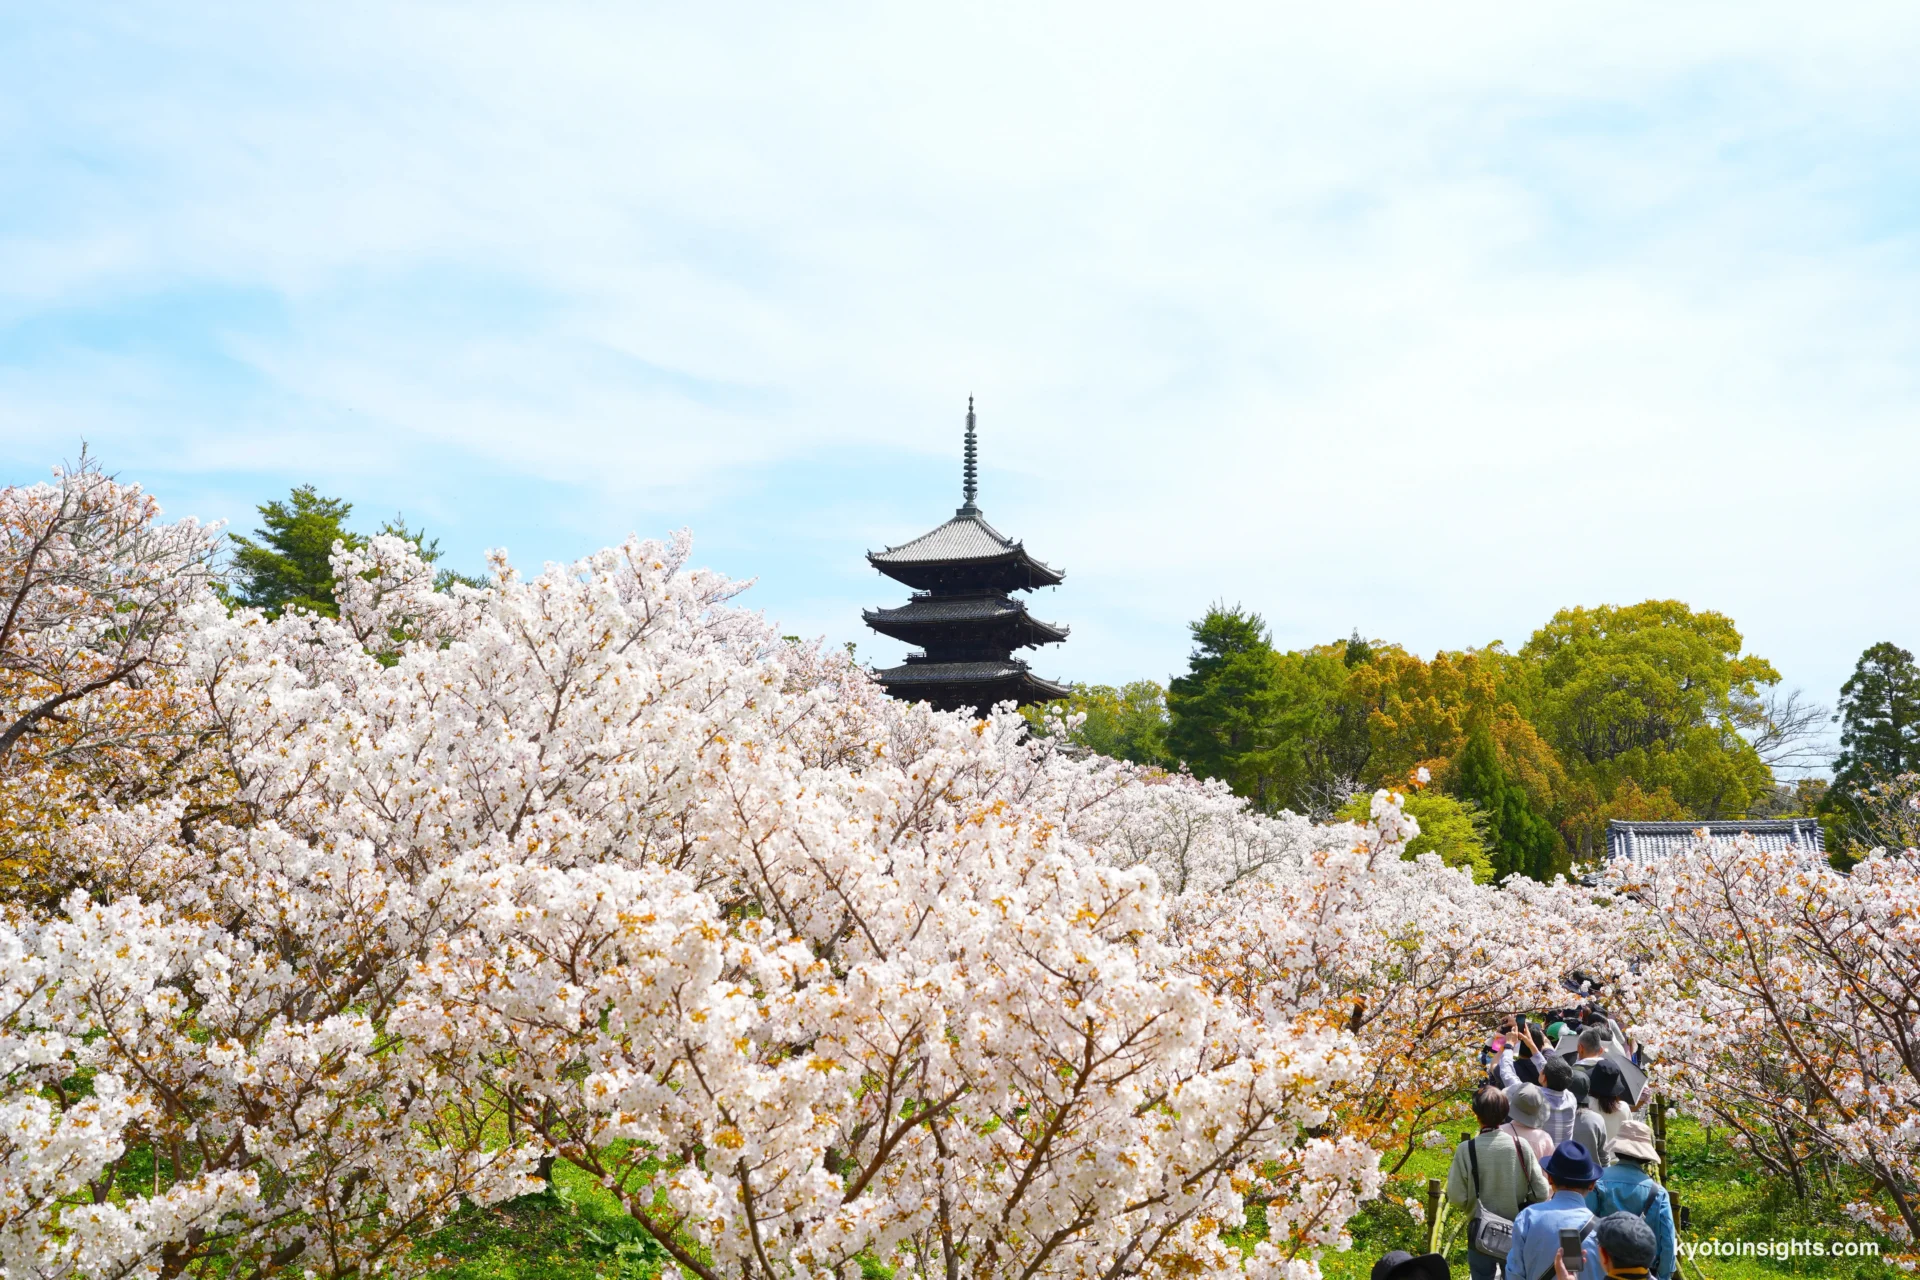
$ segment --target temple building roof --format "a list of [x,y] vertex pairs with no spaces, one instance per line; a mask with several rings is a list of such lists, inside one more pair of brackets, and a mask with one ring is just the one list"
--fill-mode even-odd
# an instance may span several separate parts
[[1700,832],[1724,840],[1748,835],[1761,850],[1780,852],[1796,850],[1814,857],[1824,856],[1824,834],[1817,819],[1804,817],[1791,819],[1668,821],[1643,821],[1611,820],[1606,831],[1608,859],[1624,858],[1643,864],[1691,848]]
[[1016,589],[1055,585],[1063,581],[1065,574],[1028,555],[1022,543],[1007,539],[989,524],[971,503],[961,508],[951,520],[908,542],[866,555],[870,563],[880,571],[911,586],[929,587],[945,576],[939,570],[1005,570],[994,576],[1007,579],[1007,585]]

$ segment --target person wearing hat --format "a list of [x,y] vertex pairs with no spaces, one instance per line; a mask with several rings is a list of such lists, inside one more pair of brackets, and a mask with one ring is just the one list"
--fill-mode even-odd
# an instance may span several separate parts
[[1537,1084],[1526,1083],[1510,1094],[1510,1120],[1505,1130],[1533,1151],[1537,1161],[1543,1162],[1551,1156],[1555,1144],[1546,1129],[1548,1111],[1545,1099]]
[[1374,1264],[1370,1274],[1370,1280],[1451,1280],[1450,1266],[1441,1254],[1412,1255],[1403,1250],[1395,1250],[1385,1255]]
[[1630,1103],[1631,1093],[1624,1074],[1614,1062],[1602,1060],[1590,1069],[1587,1106],[1604,1120],[1609,1145],[1616,1140],[1624,1123],[1631,1117]]
[[[1481,1129],[1478,1135],[1461,1143],[1455,1152],[1446,1183],[1446,1198],[1456,1209],[1467,1210],[1477,1202],[1486,1213],[1511,1221],[1528,1204],[1546,1199],[1550,1193],[1546,1178],[1533,1152],[1504,1129],[1510,1113],[1507,1095],[1495,1086],[1483,1086],[1473,1098],[1472,1109]],[[1500,1259],[1468,1248],[1469,1273],[1474,1280],[1494,1280]]]
[[1662,1280],[1671,1280],[1675,1273],[1676,1259],[1675,1229],[1668,1192],[1652,1175],[1659,1162],[1650,1126],[1636,1119],[1625,1119],[1611,1149],[1615,1162],[1605,1169],[1587,1199],[1588,1207],[1598,1216],[1627,1213],[1647,1223],[1655,1243],[1651,1274]]
[[1582,1267],[1577,1276],[1567,1268],[1561,1255],[1555,1254],[1552,1275],[1559,1280],[1650,1280],[1656,1247],[1649,1226],[1632,1213],[1618,1213],[1599,1219],[1593,1232],[1584,1243]]
[[1586,1196],[1601,1175],[1600,1166],[1583,1145],[1567,1140],[1557,1146],[1544,1167],[1553,1193],[1546,1201],[1523,1208],[1514,1220],[1512,1243],[1505,1271],[1510,1280],[1543,1280],[1554,1275],[1560,1248],[1559,1232],[1564,1229],[1586,1232],[1596,1218],[1586,1204]]

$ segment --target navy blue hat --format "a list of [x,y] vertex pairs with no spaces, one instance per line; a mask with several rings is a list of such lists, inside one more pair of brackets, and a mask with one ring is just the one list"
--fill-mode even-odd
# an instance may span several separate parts
[[1544,1165],[1545,1172],[1557,1182],[1570,1185],[1593,1184],[1600,1178],[1601,1168],[1592,1155],[1583,1144],[1570,1140],[1558,1144]]

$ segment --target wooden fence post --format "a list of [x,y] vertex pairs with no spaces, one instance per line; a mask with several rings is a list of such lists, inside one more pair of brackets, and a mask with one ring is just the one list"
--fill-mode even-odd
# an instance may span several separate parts
[[1427,1253],[1434,1253],[1439,1251],[1444,1210],[1441,1181],[1437,1178],[1429,1178],[1427,1182],[1426,1208],[1427,1212]]

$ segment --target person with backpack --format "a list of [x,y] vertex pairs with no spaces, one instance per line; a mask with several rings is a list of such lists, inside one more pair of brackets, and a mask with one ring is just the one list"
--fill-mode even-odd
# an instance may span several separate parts
[[1668,1192],[1652,1175],[1659,1162],[1651,1128],[1641,1120],[1627,1119],[1622,1125],[1612,1151],[1615,1162],[1604,1170],[1587,1200],[1588,1207],[1598,1216],[1622,1213],[1632,1214],[1646,1223],[1654,1239],[1654,1255],[1650,1264],[1652,1275],[1661,1280],[1673,1280],[1676,1263],[1675,1229]]
[[1547,1200],[1523,1208],[1515,1218],[1505,1273],[1509,1280],[1543,1280],[1554,1275],[1561,1246],[1559,1234],[1563,1228],[1590,1234],[1597,1219],[1587,1205],[1586,1196],[1598,1180],[1602,1170],[1587,1150],[1576,1142],[1561,1142],[1547,1162],[1545,1171],[1553,1193]]
[[1446,1197],[1457,1210],[1473,1206],[1468,1228],[1468,1263],[1471,1280],[1493,1280],[1505,1255],[1503,1249],[1514,1219],[1525,1207],[1550,1195],[1546,1177],[1530,1149],[1503,1128],[1509,1117],[1508,1096],[1500,1089],[1488,1084],[1476,1092],[1471,1105],[1480,1129],[1479,1135],[1462,1142],[1456,1151],[1448,1174]]

